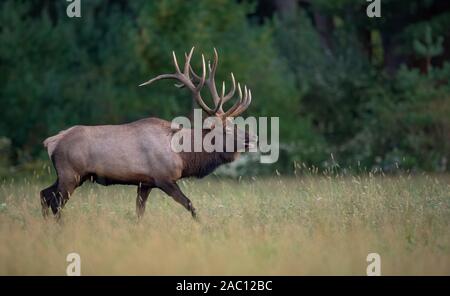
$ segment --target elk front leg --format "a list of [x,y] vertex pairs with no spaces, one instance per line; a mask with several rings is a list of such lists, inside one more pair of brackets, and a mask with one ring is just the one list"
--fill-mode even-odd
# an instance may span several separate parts
[[140,184],[138,187],[137,192],[136,207],[136,211],[138,219],[140,219],[143,217],[145,210],[146,202],[151,191],[151,187],[144,185]]
[[197,220],[196,210],[193,206],[191,201],[186,197],[175,182],[172,183],[166,182],[163,183],[158,185],[158,187],[171,197],[177,202],[184,206],[187,210],[191,212],[193,218]]

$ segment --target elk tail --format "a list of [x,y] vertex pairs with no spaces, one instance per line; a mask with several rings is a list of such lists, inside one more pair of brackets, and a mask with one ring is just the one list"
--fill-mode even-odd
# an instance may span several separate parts
[[61,131],[56,135],[54,136],[52,136],[44,140],[43,144],[47,149],[48,154],[51,159],[53,153],[59,142],[68,132],[74,128],[75,127],[71,127],[71,128]]

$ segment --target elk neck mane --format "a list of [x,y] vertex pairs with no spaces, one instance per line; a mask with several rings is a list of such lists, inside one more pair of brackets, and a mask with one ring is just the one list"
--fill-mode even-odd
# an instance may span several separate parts
[[182,173],[182,177],[189,177],[193,176],[198,178],[202,178],[211,173],[220,165],[232,162],[237,156],[237,153],[231,152],[207,152],[204,151],[200,152],[181,152],[180,155],[183,161],[184,165]]

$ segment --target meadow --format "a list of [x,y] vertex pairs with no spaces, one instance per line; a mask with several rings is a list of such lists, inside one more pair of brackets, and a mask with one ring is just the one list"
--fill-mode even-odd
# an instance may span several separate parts
[[186,180],[179,183],[198,211],[200,223],[195,222],[184,208],[155,188],[150,195],[144,219],[138,223],[135,214],[136,187],[129,186],[103,186],[87,183],[77,190],[63,211],[63,219],[58,223],[52,219],[44,220],[40,214],[39,191],[51,182],[48,175],[36,173],[32,176],[3,180],[0,185],[0,275],[64,275],[67,267],[66,257],[71,251],[81,255],[82,275],[346,275],[365,275],[367,266],[366,258],[369,253],[375,252],[381,255],[381,271],[383,275],[450,275],[450,175],[348,176],[310,174],[294,177],[273,176],[269,178],[228,179],[211,176],[203,180]]

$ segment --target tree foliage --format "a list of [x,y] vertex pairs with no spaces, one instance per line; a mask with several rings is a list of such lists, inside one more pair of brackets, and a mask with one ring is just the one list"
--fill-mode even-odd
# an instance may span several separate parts
[[295,9],[270,15],[257,16],[260,6],[272,1],[184,0],[139,1],[109,0],[82,1],[82,17],[70,19],[66,15],[67,1],[5,0],[0,3],[0,100],[2,108],[0,123],[0,136],[11,141],[14,164],[45,156],[41,143],[46,137],[74,124],[109,124],[122,123],[149,116],[158,116],[166,119],[191,113],[192,103],[188,92],[174,88],[172,82],[160,82],[146,88],[138,88],[140,83],[160,73],[173,71],[170,52],[174,50],[180,59],[191,46],[196,46],[193,64],[200,67],[200,51],[210,58],[213,46],[219,50],[220,63],[217,81],[229,81],[228,73],[232,71],[238,80],[246,83],[252,88],[254,100],[248,113],[257,116],[280,116],[281,159],[273,166],[259,166],[256,172],[277,170],[291,172],[293,162],[328,168],[334,161],[345,167],[381,168],[385,170],[406,169],[449,170],[450,146],[450,66],[446,61],[449,56],[449,24],[450,6],[439,1],[382,1],[382,19],[368,19],[365,13],[365,2],[351,0],[339,1],[298,1]]

